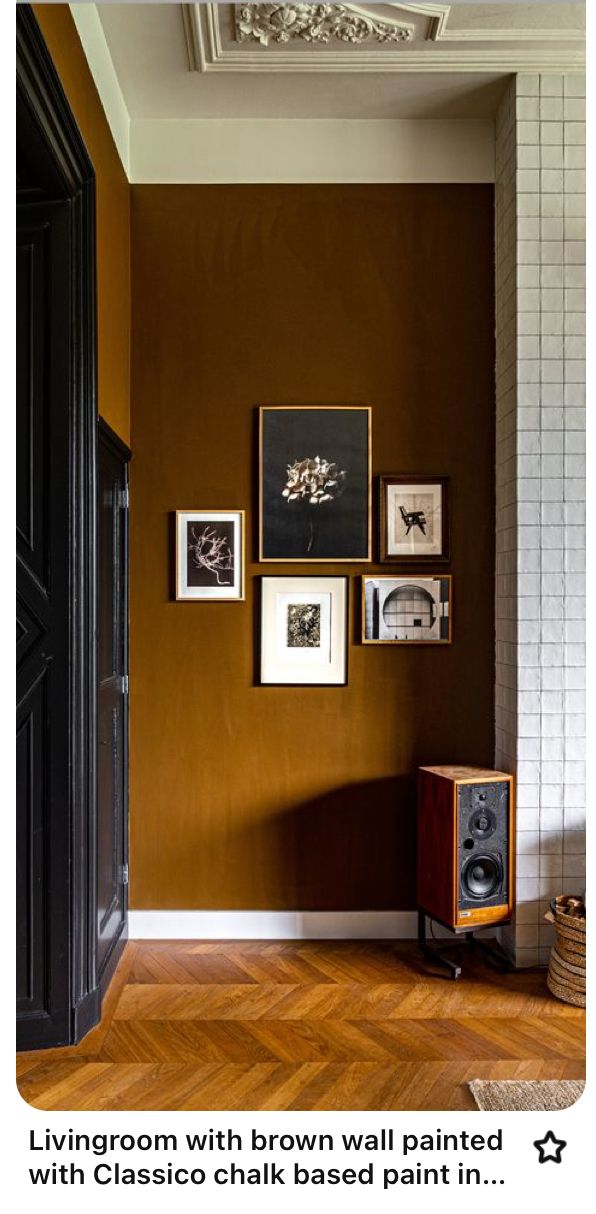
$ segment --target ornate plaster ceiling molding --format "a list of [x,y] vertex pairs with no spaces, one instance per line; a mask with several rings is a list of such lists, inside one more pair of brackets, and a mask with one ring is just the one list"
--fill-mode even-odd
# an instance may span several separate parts
[[585,66],[583,31],[563,25],[558,29],[450,25],[451,3],[394,3],[368,6],[347,4],[310,5],[194,3],[181,6],[191,72],[344,72],[348,71],[391,72],[450,72],[583,71]]
[[271,43],[283,44],[297,38],[316,44],[327,44],[336,39],[356,46],[371,41],[387,44],[411,40],[414,34],[414,27],[395,21],[387,22],[379,21],[354,5],[332,4],[309,5],[305,4],[251,4],[235,4],[235,20],[236,38],[240,42],[252,40],[267,48]]

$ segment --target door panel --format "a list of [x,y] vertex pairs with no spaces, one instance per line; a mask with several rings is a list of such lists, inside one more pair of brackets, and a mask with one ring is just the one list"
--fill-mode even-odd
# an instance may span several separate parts
[[97,692],[96,475],[97,460],[95,174],[31,5],[22,3],[16,7],[17,412],[16,579],[17,601],[17,1049],[32,1049],[78,1042],[100,1017],[100,992],[96,979]]
[[127,692],[126,683],[127,661],[127,473],[126,454],[122,454],[107,427],[100,423],[98,445],[98,738],[99,742],[98,773],[97,965],[99,981],[110,964],[114,950],[126,931],[127,897]]
[[35,1022],[35,1034],[56,1041],[68,1041],[70,992],[68,958],[63,945],[69,929],[69,857],[68,818],[63,809],[69,802],[69,553],[68,549],[69,481],[68,441],[69,359],[68,326],[69,202],[17,207],[17,573],[17,1018]]

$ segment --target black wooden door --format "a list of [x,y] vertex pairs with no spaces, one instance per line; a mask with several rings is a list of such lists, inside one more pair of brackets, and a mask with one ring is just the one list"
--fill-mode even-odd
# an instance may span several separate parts
[[97,712],[96,461],[95,182],[93,169],[30,5],[19,4],[16,11],[17,279],[17,578],[17,1045],[22,1049],[68,1044],[79,1040],[100,1017],[100,992],[96,977]]
[[127,865],[127,790],[127,727],[128,683],[127,666],[127,523],[128,493],[127,462],[130,453],[105,424],[100,421],[98,435],[98,737],[99,744],[98,767],[97,971],[99,984],[104,989],[115,964],[126,935],[128,870]]
[[17,501],[16,505],[17,585],[17,1016],[28,1023],[33,1039],[68,1042],[70,1003],[68,941],[70,892],[68,818],[69,784],[69,283],[63,269],[69,265],[69,201],[17,207]]

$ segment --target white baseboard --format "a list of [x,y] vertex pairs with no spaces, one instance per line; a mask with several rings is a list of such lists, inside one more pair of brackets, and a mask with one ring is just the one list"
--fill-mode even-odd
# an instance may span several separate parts
[[131,910],[129,914],[129,939],[153,939],[239,940],[260,939],[411,939],[416,937],[417,925],[416,912],[394,911],[283,912],[271,911],[206,911],[162,910],[140,911]]

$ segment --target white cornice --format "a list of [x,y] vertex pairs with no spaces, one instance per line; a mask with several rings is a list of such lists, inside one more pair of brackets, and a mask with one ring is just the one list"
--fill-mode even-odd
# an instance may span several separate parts
[[494,178],[494,126],[492,120],[428,120],[254,119],[164,120],[133,120],[131,134],[131,181],[135,183],[341,183],[492,182]]
[[130,178],[130,119],[95,3],[71,3],[69,7],[112,134],[118,152],[126,174]]

